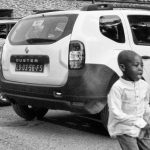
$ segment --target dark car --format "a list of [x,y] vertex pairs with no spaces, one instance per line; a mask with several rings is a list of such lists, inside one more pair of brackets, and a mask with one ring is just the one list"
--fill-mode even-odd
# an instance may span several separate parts
[[[19,19],[15,19],[7,18],[9,19],[4,18],[0,18],[0,55],[1,57],[1,53],[2,47],[5,42],[5,40],[8,34],[12,28],[16,23],[18,20]],[[0,92],[0,106],[5,106],[10,105],[10,103],[6,98],[5,99],[1,93]]]

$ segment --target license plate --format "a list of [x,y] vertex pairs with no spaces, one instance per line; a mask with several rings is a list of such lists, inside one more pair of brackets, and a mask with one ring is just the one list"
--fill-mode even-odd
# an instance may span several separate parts
[[22,64],[16,63],[16,66],[15,71],[22,72],[43,72],[44,68],[44,65],[42,64]]

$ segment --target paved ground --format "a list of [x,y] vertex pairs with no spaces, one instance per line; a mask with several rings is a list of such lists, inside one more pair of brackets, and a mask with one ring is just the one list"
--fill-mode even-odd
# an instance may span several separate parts
[[106,131],[100,123],[93,121],[83,117],[80,117],[69,112],[59,111],[54,111],[50,110],[47,114],[44,119],[40,121],[38,120],[26,121],[19,117],[15,114],[11,107],[0,107],[0,150],[121,150],[116,140],[111,140]]

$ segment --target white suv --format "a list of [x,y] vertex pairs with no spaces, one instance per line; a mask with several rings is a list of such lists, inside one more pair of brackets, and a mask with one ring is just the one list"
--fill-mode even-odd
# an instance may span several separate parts
[[8,98],[17,114],[22,117],[28,120],[32,120],[34,117],[41,118],[45,115],[48,109],[68,110],[74,112],[86,114],[99,114],[99,119],[101,119],[106,126],[108,116],[107,105],[107,95],[112,85],[118,78],[121,73],[117,64],[117,56],[120,51],[125,50],[133,50],[143,56],[144,66],[144,73],[143,78],[150,83],[150,11],[137,9],[137,10],[126,9],[122,10],[118,9],[113,9],[110,5],[104,4],[92,4],[80,10],[70,11],[57,11],[38,14],[25,17],[18,22],[8,36],[4,45],[2,54],[1,81],[1,89],[4,95]]

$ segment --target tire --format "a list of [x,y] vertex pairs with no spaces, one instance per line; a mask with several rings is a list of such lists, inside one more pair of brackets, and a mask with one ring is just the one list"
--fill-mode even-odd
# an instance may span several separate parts
[[102,111],[100,113],[101,120],[103,124],[107,131],[108,118],[109,114],[108,109],[108,105],[106,104]]
[[29,120],[29,121],[34,119],[35,117],[36,116],[33,108],[26,105],[12,104],[13,108],[17,115],[25,119],[25,120]]
[[48,111],[48,109],[46,108],[34,108],[34,112],[36,117],[38,118],[36,119],[40,119],[39,120],[43,118]]

